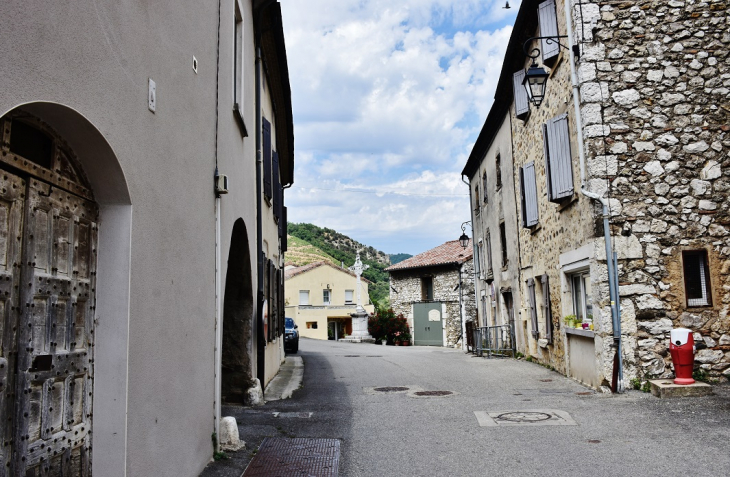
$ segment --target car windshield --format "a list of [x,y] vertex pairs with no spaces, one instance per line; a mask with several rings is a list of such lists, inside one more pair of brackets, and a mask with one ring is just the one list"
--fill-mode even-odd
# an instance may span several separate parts
[[287,318],[289,317],[285,318],[285,326],[287,329],[294,328],[294,320],[291,318]]

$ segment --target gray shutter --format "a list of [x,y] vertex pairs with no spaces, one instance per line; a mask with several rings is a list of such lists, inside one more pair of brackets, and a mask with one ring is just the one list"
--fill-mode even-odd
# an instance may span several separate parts
[[518,119],[525,119],[529,114],[530,110],[527,92],[523,84],[523,80],[525,76],[525,71],[521,69],[513,74],[513,90],[515,105],[515,114]]
[[572,161],[570,145],[570,138],[568,128],[568,117],[566,113],[549,120],[547,124],[543,126],[548,194],[548,200],[558,202],[573,195],[574,191]]
[[[282,213],[281,222],[282,226],[281,231],[281,251],[286,252],[288,248],[287,236],[288,232],[288,224],[287,222],[288,218],[287,207],[282,205]],[[282,204],[283,202],[283,194],[282,196]]]
[[544,304],[544,312],[546,331],[546,337],[549,344],[553,343],[553,332],[552,318],[550,297],[549,282],[549,278],[547,274],[544,274],[541,278],[542,285],[542,289]]
[[532,329],[532,333],[533,337],[537,340],[539,336],[537,316],[537,308],[535,290],[535,282],[533,278],[527,279],[528,294],[530,309]]
[[272,196],[272,161],[271,138],[271,126],[269,121],[265,118],[263,118],[263,152],[262,150],[263,158],[263,170],[264,196],[270,199]]
[[538,224],[539,219],[534,162],[530,162],[522,168],[523,207],[523,227],[531,227]]
[[273,214],[277,221],[280,219],[281,191],[281,185],[279,171],[279,158],[278,153],[274,150],[272,159],[273,167],[272,171],[273,175],[272,179],[273,181]]
[[[540,36],[556,37],[559,35],[558,28],[556,7],[555,0],[547,0],[539,4],[538,9],[539,28]],[[553,40],[542,39],[541,44],[542,58],[544,65],[553,66],[559,54],[558,37]]]

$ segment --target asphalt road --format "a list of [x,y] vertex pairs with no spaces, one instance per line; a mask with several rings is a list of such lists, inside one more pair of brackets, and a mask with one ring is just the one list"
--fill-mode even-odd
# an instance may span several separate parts
[[[211,466],[203,475],[239,476],[258,445],[265,436],[329,438],[341,439],[340,476],[421,476],[442,475],[555,476],[676,475],[709,476],[730,475],[730,385],[715,386],[715,396],[662,400],[636,390],[620,395],[597,394],[566,377],[533,363],[518,360],[475,358],[458,350],[430,347],[389,347],[367,344],[349,344],[301,339],[299,354],[304,358],[304,385],[289,399],[250,409],[227,407],[223,415],[235,415],[247,447],[225,463]],[[567,412],[576,425],[541,426],[542,421],[508,426],[480,426],[474,411],[485,412],[552,410]],[[440,397],[419,397],[405,393],[372,391],[373,387],[403,387],[427,391],[449,391],[454,394]],[[313,413],[282,417],[274,417],[273,412]],[[512,414],[517,418],[540,416],[533,414]]]

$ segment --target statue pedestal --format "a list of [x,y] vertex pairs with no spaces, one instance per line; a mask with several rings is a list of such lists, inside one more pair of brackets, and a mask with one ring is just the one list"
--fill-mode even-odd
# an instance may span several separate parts
[[368,314],[364,309],[360,308],[355,313],[349,314],[352,318],[352,334],[346,338],[343,338],[338,341],[342,342],[359,343],[363,342],[374,343],[375,341],[373,337],[369,334],[368,327]]

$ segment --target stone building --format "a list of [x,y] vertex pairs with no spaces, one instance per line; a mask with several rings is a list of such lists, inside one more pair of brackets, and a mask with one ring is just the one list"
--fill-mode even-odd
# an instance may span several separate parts
[[[522,295],[521,325],[527,333],[526,353],[593,387],[627,384],[630,379],[672,376],[668,347],[669,330],[682,326],[694,330],[695,340],[708,347],[697,352],[698,365],[714,379],[725,380],[730,372],[730,332],[728,278],[730,263],[728,180],[730,61],[727,4],[721,1],[639,0],[632,2],[523,1],[508,46],[493,108],[509,107],[512,132],[515,187],[522,192],[517,207],[520,217],[519,248]],[[540,48],[537,62],[549,72],[544,98],[539,106],[528,100],[520,79],[532,61],[524,55]],[[615,281],[620,305],[612,310],[608,258],[617,253]],[[567,328],[562,318],[575,314],[594,329]],[[619,370],[623,382],[613,382],[614,356],[620,343]],[[604,236],[603,204],[610,219],[608,241]],[[472,172],[480,154],[472,153],[464,173]],[[559,35],[560,45],[530,37]]]
[[283,188],[293,182],[294,150],[290,91],[280,5],[274,1],[253,0],[126,2],[122,1],[1,2],[0,99],[0,275],[2,286],[0,325],[0,475],[198,476],[215,451],[211,436],[219,427],[221,401],[251,403],[277,371],[283,358],[283,256],[286,246]]
[[408,320],[414,344],[419,345],[458,346],[465,348],[465,322],[474,320],[476,316],[476,307],[474,291],[474,265],[471,241],[465,250],[456,239],[386,268],[390,275],[390,304],[396,314],[403,314]]

